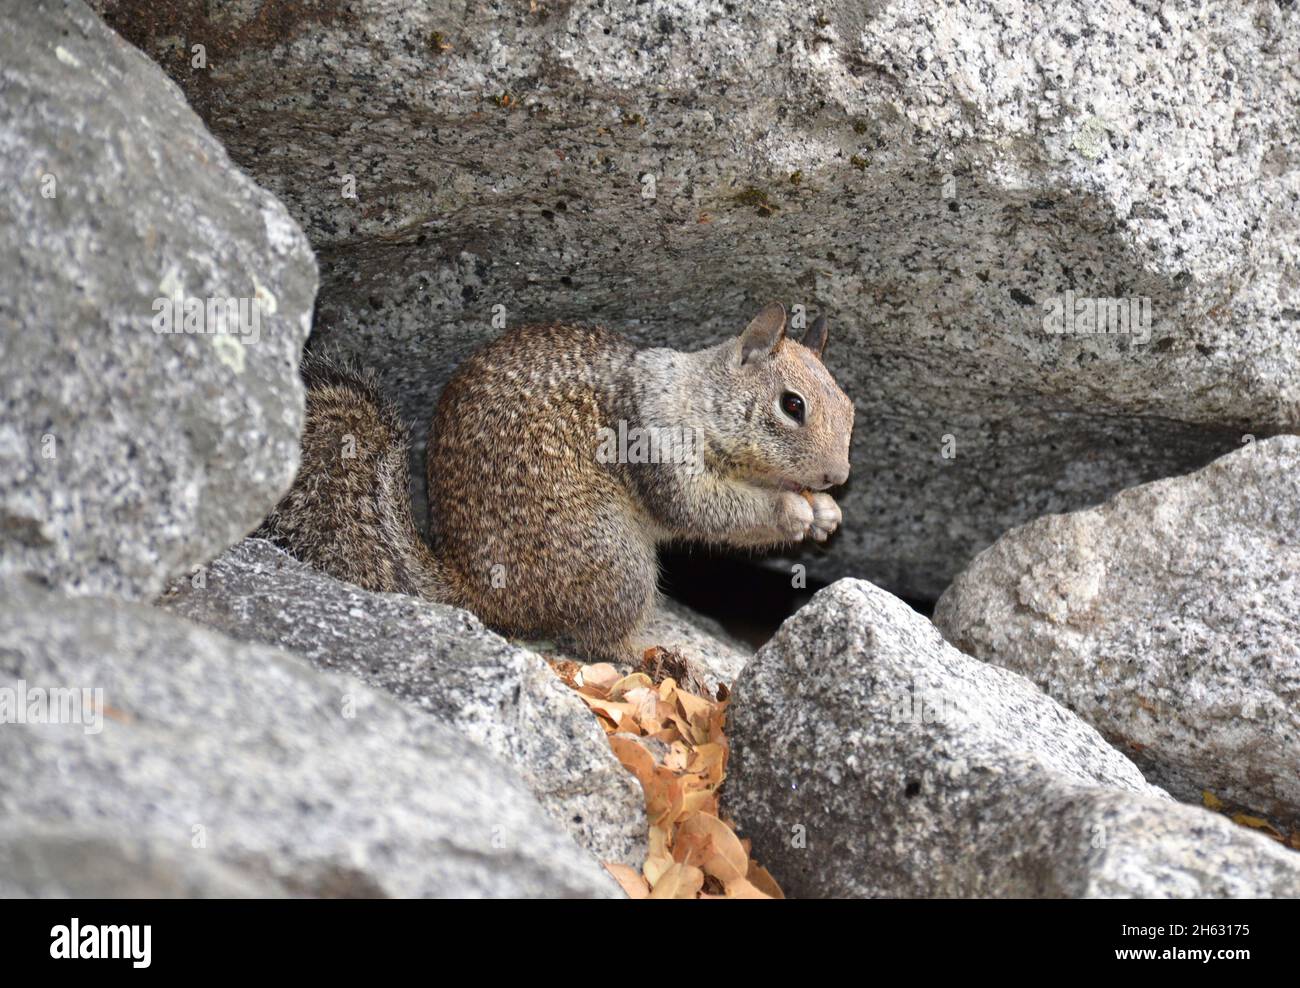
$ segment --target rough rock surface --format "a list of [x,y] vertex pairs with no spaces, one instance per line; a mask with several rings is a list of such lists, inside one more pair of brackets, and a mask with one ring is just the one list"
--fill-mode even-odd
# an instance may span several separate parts
[[1167,479],[1123,492],[1098,508],[1042,518],[1007,534],[975,560],[940,600],[933,618],[946,638],[965,652],[1027,676],[1132,756],[1148,777],[1186,800],[1199,802],[1203,790],[1300,827],[1300,495],[1300,437],[1281,436],[1251,444],[1189,476]]
[[[1205,464],[1249,434],[1285,431],[1299,423],[1300,118],[1295,114],[1300,18],[1287,3],[1164,5],[1114,0],[823,1],[633,0],[448,3],[444,0],[344,2],[205,4],[190,0],[96,0],[107,19],[166,67],[234,156],[287,202],[323,258],[316,336],[380,371],[385,388],[399,398],[419,446],[437,393],[465,352],[506,325],[553,318],[603,321],[642,342],[696,348],[734,332],[770,297],[832,317],[831,363],[859,410],[843,529],[828,552],[805,556],[812,576],[865,575],[906,596],[935,597],[979,549],[1030,517],[1092,505],[1124,487]],[[1051,335],[1043,320],[1068,290],[1083,298],[1150,299],[1149,335]],[[193,44],[205,45],[207,67],[194,68]]]
[[[618,896],[599,864],[548,817],[512,770],[457,732],[348,677],[320,672],[290,652],[239,642],[145,605],[51,594],[24,581],[7,584],[0,605],[0,689],[102,688],[102,732],[75,722],[6,724],[0,732],[0,816],[5,857],[41,858],[52,831],[91,832],[130,860],[145,839],[153,856],[193,857],[276,884],[289,894],[337,896]],[[82,884],[65,875],[64,886],[71,895],[103,891],[101,877],[91,873]],[[199,866],[188,867],[175,879],[185,890]],[[228,894],[232,878],[215,886],[202,879],[209,893]]]
[[287,895],[285,887],[250,868],[239,869],[209,856],[197,854],[188,844],[167,846],[164,841],[134,838],[129,835],[105,838],[92,830],[49,830],[43,827],[36,831],[18,824],[0,833],[0,898],[278,898]]
[[1213,813],[1173,802],[1088,726],[1022,677],[971,658],[945,643],[931,624],[899,600],[863,581],[842,580],[814,596],[747,665],[736,687],[729,712],[733,753],[723,804],[754,842],[754,854],[794,896],[1128,896],[1155,897],[1300,895],[1300,856]]
[[[4,4],[0,57],[0,280],[0,574],[30,573],[70,592],[150,597],[169,577],[209,558],[253,528],[290,482],[297,464],[303,398],[294,368],[309,327],[318,274],[307,240],[280,203],[237,168],[159,68],[111,31],[81,2],[30,1]],[[155,333],[155,299],[197,300],[206,315],[208,299],[246,299],[244,334]]]
[[625,862],[639,868],[645,859],[647,826],[642,788],[617,760],[594,716],[538,655],[514,645],[489,630],[469,612],[400,594],[375,594],[336,580],[294,559],[266,540],[249,538],[213,562],[198,579],[178,581],[160,601],[161,607],[239,639],[284,647],[302,655],[321,668],[342,672],[413,703],[513,765],[545,808],[600,860]]

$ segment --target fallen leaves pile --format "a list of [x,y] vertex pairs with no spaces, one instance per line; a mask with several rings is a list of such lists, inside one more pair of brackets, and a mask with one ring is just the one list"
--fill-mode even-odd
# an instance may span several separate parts
[[649,824],[649,852],[641,873],[624,864],[608,863],[604,865],[632,899],[784,898],[781,890],[766,870],[750,857],[750,843],[738,837],[731,823],[719,816],[718,790],[725,777],[729,746],[724,731],[726,700],[725,686],[716,699],[706,699],[707,691],[680,654],[654,647],[645,653],[642,670],[624,676],[609,664],[582,665],[566,659],[551,659],[551,666],[586,703],[599,720],[618,759],[642,784]]

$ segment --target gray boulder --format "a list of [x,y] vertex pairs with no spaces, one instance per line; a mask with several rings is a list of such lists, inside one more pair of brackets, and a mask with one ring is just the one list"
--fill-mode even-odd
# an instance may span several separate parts
[[404,595],[370,593],[312,569],[263,539],[250,539],[232,548],[193,579],[178,581],[159,602],[161,608],[216,629],[236,639],[286,647],[320,668],[340,672],[406,700],[513,765],[545,808],[585,847],[602,860],[624,862],[639,868],[645,859],[647,826],[642,788],[617,760],[593,714],[539,655],[514,645],[487,629],[470,612]]
[[1128,489],[1095,509],[1042,518],[1006,534],[961,574],[940,600],[933,619],[948,640],[971,655],[1022,673],[1128,753],[1151,779],[1185,800],[1200,802],[1203,791],[1300,827],[1300,488],[1300,437],[1282,436],[1250,444],[1191,475]]
[[724,805],[754,842],[754,852],[791,896],[1101,897],[1300,896],[1300,857],[1214,813],[1173,802],[1088,726],[1019,675],[974,660],[945,643],[930,623],[897,599],[863,581],[842,580],[815,595],[745,667],[729,707],[732,753]]
[[90,830],[33,828],[19,823],[0,832],[0,898],[278,898],[287,895],[285,887],[250,868],[236,868],[213,856],[196,854],[191,847],[123,834],[108,838]]
[[307,240],[281,204],[238,169],[159,68],[111,31],[79,0],[6,3],[0,45],[0,269],[0,521],[0,575],[26,573],[71,592],[147,598],[159,592],[168,577],[204,561],[255,527],[293,478],[303,399],[295,368],[309,326],[318,274]]
[[[604,322],[644,343],[697,349],[736,331],[769,298],[832,318],[828,361],[859,409],[841,535],[802,557],[813,577],[863,575],[905,596],[934,599],[970,559],[1009,528],[1043,514],[1087,507],[1128,486],[1201,466],[1235,446],[1243,432],[1263,435],[1300,426],[1300,281],[1300,171],[1296,170],[1299,21],[1285,4],[1150,5],[1114,0],[1022,0],[1016,4],[770,0],[755,4],[668,0],[476,5],[427,0],[318,5],[294,18],[265,17],[265,4],[192,4],[144,17],[138,4],[96,0],[110,22],[167,68],[239,162],[285,200],[323,257],[317,340],[377,369],[414,431],[417,478],[426,423],[442,385],[468,350],[510,325],[553,318]],[[1050,332],[1068,297],[1146,320],[1126,333]],[[206,45],[207,67],[194,68],[193,44]]]
[[[82,895],[111,891],[102,874],[127,870],[111,859],[80,881],[65,870],[49,879],[40,877],[52,834],[85,834],[118,849],[111,857],[139,861],[144,840],[149,860],[189,859],[172,878],[144,881],[148,893],[164,894],[168,881],[179,891],[224,895],[269,885],[287,894],[337,896],[563,897],[620,895],[599,864],[546,815],[515,772],[456,731],[352,679],[319,671],[289,652],[233,640],[149,606],[52,594],[22,581],[6,584],[0,613],[0,693],[26,697],[29,711],[37,689],[102,690],[90,703],[60,706],[56,723],[7,723],[0,732],[1,859],[28,861],[16,879],[22,892]],[[141,883],[125,882],[114,894],[135,894]]]

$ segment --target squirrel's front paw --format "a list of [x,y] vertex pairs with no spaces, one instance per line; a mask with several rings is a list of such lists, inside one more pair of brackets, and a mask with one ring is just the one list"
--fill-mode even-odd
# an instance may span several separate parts
[[813,518],[810,528],[810,533],[815,541],[824,541],[837,529],[842,519],[842,512],[838,505],[830,495],[819,492],[808,492],[803,495],[811,507]]
[[784,541],[794,542],[802,540],[813,528],[816,518],[813,505],[803,495],[787,491],[780,494],[776,514],[776,530]]

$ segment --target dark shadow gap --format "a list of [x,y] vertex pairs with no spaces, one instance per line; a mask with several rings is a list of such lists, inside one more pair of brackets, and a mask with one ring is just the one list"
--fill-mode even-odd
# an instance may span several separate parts
[[[790,573],[783,569],[765,567],[752,561],[703,548],[660,551],[661,587],[666,595],[699,613],[718,621],[732,635],[754,648],[761,647],[777,630],[784,621],[827,584],[809,577],[805,588],[795,587]],[[934,601],[904,600],[907,604],[927,618],[932,617]]]

